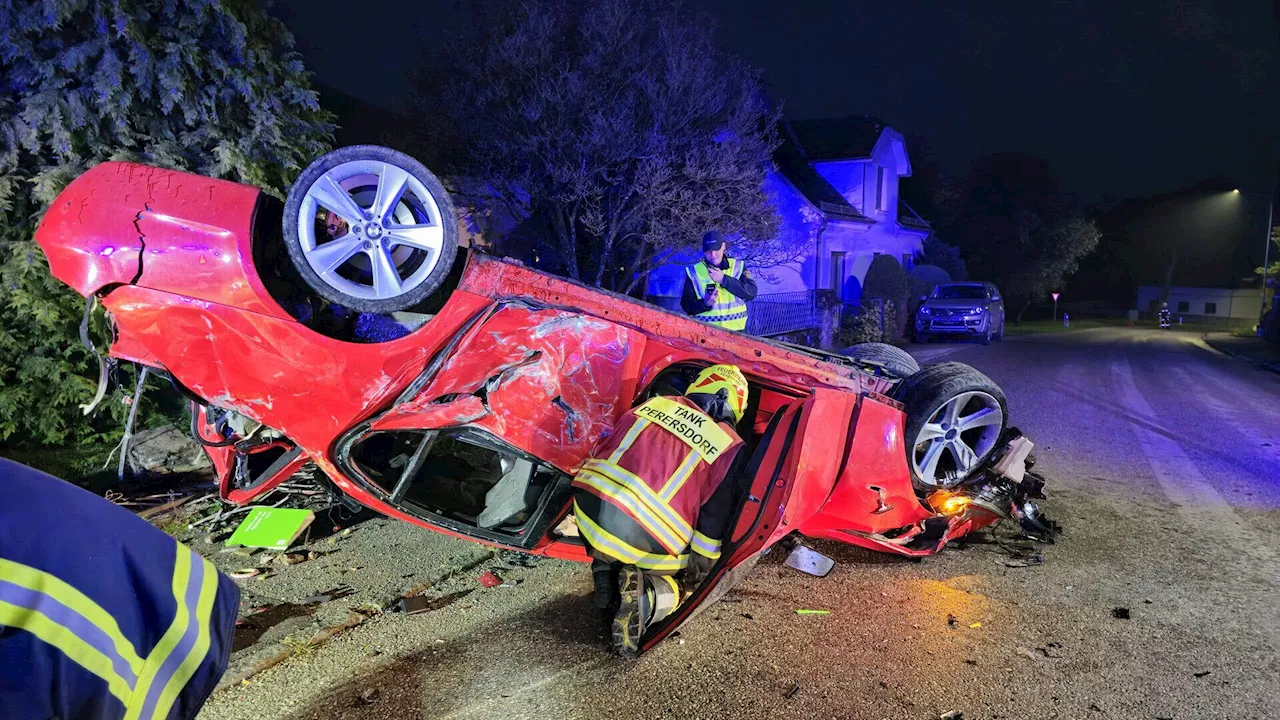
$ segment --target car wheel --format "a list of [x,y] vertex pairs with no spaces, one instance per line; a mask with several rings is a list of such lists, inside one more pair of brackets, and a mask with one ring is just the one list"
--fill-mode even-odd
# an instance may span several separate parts
[[989,345],[992,341],[993,335],[993,331],[989,326],[984,333],[980,338],[981,345]]
[[1004,336],[1005,327],[1005,323],[1002,318],[997,332],[994,336],[994,340],[998,342],[1003,340]]
[[906,452],[914,485],[923,490],[953,486],[971,477],[995,450],[1006,423],[1007,405],[1003,392],[994,382],[975,369],[962,363],[948,362],[926,367],[905,380],[893,394],[906,408]]
[[438,179],[423,165],[404,153],[380,146],[363,145],[340,148],[321,156],[301,173],[288,193],[283,218],[283,235],[290,258],[307,284],[321,297],[354,311],[383,314],[405,310],[422,302],[440,287],[450,272],[457,253],[457,221],[451,200]]
[[919,371],[920,367],[917,361],[908,353],[902,349],[887,343],[875,342],[857,344],[843,350],[841,354],[856,361],[870,365],[883,370],[886,375],[896,378],[905,378]]

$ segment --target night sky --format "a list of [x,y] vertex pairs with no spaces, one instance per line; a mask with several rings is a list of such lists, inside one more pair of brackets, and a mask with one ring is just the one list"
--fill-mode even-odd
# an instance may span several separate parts
[[[810,118],[872,112],[905,133],[923,137],[947,171],[962,172],[973,159],[995,151],[1019,150],[1048,159],[1061,178],[1063,189],[1088,202],[1175,190],[1207,177],[1226,177],[1251,190],[1273,192],[1280,167],[1280,102],[1277,94],[1279,25],[1275,7],[1264,0],[1174,0],[1046,2],[1006,2],[801,0],[795,3],[764,3],[753,0],[690,0],[689,5],[720,18],[720,40],[759,68],[791,118]],[[273,8],[295,34],[299,48],[320,82],[384,106],[397,107],[409,92],[405,74],[426,51],[470,26],[467,4],[450,0],[395,1],[391,0],[277,0]]]

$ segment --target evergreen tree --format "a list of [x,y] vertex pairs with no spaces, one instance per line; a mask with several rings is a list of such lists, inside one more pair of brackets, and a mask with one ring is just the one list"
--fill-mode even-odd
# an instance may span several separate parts
[[288,30],[251,0],[0,0],[0,223],[0,442],[12,447],[92,442],[119,431],[120,402],[93,420],[82,418],[76,406],[93,396],[97,364],[76,338],[84,300],[52,277],[32,234],[53,197],[72,179],[104,160],[130,160],[254,184],[280,196],[292,176],[330,145],[333,130],[332,116],[321,109]]

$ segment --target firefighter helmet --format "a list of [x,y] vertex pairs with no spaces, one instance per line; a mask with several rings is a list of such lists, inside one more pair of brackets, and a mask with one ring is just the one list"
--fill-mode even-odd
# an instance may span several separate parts
[[686,391],[686,395],[705,393],[715,395],[723,388],[726,392],[726,401],[733,414],[736,421],[741,419],[746,407],[748,395],[748,382],[737,366],[725,364],[719,364],[704,369]]

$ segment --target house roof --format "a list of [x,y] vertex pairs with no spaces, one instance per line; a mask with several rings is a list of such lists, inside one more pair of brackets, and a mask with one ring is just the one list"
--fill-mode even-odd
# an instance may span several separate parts
[[809,161],[798,148],[792,135],[784,124],[779,133],[783,141],[773,157],[779,171],[802,195],[821,211],[834,217],[865,222],[875,222],[862,214],[852,205],[824,178],[810,165]]
[[866,115],[852,115],[842,118],[795,120],[790,122],[795,141],[799,143],[801,153],[811,161],[868,158],[885,127],[885,123],[877,117]]

